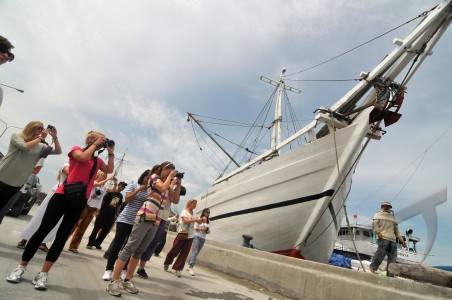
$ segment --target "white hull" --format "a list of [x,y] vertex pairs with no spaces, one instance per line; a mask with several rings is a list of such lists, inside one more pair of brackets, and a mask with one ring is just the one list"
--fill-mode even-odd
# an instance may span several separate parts
[[[336,222],[333,221],[333,215],[328,207],[331,196],[321,196],[297,204],[260,210],[256,208],[308,196],[317,195],[329,190],[336,190],[343,180],[338,176],[334,138],[334,134],[331,133],[310,143],[239,173],[228,179],[210,187],[207,192],[207,196],[201,196],[197,212],[207,207],[211,210],[212,221],[210,239],[239,245],[243,242],[242,234],[248,234],[254,238],[252,242],[255,247],[267,251],[278,251],[298,248],[306,259],[327,262],[333,249],[338,230],[343,218],[342,206],[350,188],[351,180],[356,165],[352,166],[357,157],[364,139],[369,129],[368,120],[368,111],[364,111],[351,125],[337,130],[335,135],[340,168],[342,174],[350,171],[332,203]],[[303,240],[307,241],[300,247],[303,232],[311,232],[311,237]],[[242,212],[249,209],[253,211]]]

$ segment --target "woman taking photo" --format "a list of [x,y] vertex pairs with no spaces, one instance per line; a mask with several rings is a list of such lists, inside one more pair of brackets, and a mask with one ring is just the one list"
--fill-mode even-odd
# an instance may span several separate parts
[[201,220],[201,224],[195,223],[194,226],[194,234],[193,241],[191,249],[191,255],[189,261],[189,266],[188,271],[192,276],[196,276],[193,269],[196,262],[197,257],[202,249],[205,243],[206,235],[210,233],[209,224],[209,220],[210,210],[206,207],[202,212],[200,218]]
[[190,199],[186,204],[184,211],[182,212],[179,220],[178,233],[174,241],[171,249],[168,253],[164,262],[164,270],[168,271],[169,267],[173,262],[173,260],[177,257],[176,261],[172,267],[177,277],[181,277],[181,271],[183,270],[186,260],[191,248],[193,240],[194,223],[201,223],[201,219],[193,217],[193,211],[196,207],[197,203],[197,199]]
[[125,201],[126,205],[116,220],[116,230],[114,238],[109,248],[106,269],[102,277],[104,281],[111,281],[114,265],[119,253],[126,242],[132,230],[135,218],[138,211],[147,198],[147,184],[152,173],[156,172],[160,172],[160,165],[156,165],[150,170],[146,170],[141,174],[136,183],[135,182],[129,183],[124,190],[125,194]]
[[61,253],[71,231],[79,217],[93,188],[94,176],[99,169],[106,173],[112,173],[114,168],[114,146],[107,146],[108,154],[108,163],[106,164],[99,158],[94,156],[95,152],[105,147],[106,138],[101,132],[90,131],[87,136],[85,141],[87,146],[83,149],[77,146],[72,147],[69,153],[69,173],[65,182],[58,187],[54,195],[50,200],[40,226],[28,242],[22,256],[22,260],[19,265],[6,279],[9,282],[16,283],[20,282],[28,264],[35,254],[46,235],[50,232],[63,216],[62,222],[57,232],[56,237],[48,252],[40,273],[36,275],[32,282],[36,289],[43,290],[47,289],[47,280],[49,271]]
[[[57,130],[52,126],[45,130],[43,123],[39,121],[32,121],[26,125],[21,133],[14,133],[11,137],[8,152],[0,162],[0,211],[5,207],[10,199],[24,184],[31,173],[31,171],[41,157],[45,157],[50,154],[62,154],[61,147],[57,135]],[[55,148],[53,149],[44,142],[48,134],[51,135]]]
[[[106,289],[109,294],[113,296],[121,296],[121,289],[125,289],[128,293],[135,294],[139,292],[131,280],[139,261],[140,257],[154,237],[157,231],[161,213],[163,213],[165,204],[170,201],[170,189],[172,191],[170,186],[176,173],[174,165],[167,162],[158,167],[159,172],[154,172],[151,176],[148,192],[147,199],[140,208],[135,218],[134,224],[127,243],[119,254],[113,270],[112,281],[108,284]],[[124,267],[129,259],[124,283],[120,281],[120,274]],[[159,178],[165,178],[164,182]]]

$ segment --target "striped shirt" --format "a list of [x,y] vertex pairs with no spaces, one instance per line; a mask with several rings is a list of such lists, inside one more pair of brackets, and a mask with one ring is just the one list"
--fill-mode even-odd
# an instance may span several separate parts
[[[127,203],[127,204],[118,217],[117,222],[125,223],[133,225],[138,211],[142,205],[146,200],[148,194],[146,190],[145,190],[138,193],[132,201]],[[133,192],[139,188],[139,183],[131,183],[123,190],[124,194]]]

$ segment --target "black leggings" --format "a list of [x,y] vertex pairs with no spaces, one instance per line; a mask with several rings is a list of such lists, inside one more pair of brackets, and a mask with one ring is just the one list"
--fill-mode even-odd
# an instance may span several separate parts
[[88,246],[95,246],[100,247],[102,243],[106,237],[109,233],[115,221],[115,212],[108,211],[108,208],[103,208],[105,209],[101,210],[95,221],[94,227],[89,237]]
[[81,199],[66,197],[62,194],[54,194],[52,198],[50,199],[44,215],[41,224],[37,230],[27,243],[21,259],[27,262],[31,260],[38,249],[43,240],[51,230],[55,227],[62,216],[63,216],[62,222],[57,232],[56,237],[46,256],[46,261],[55,262],[61,253],[68,238],[73,228],[80,216],[82,211],[86,204],[86,199]]
[[0,211],[6,206],[13,195],[21,189],[20,185],[19,187],[17,187],[11,186],[3,182],[0,182]]
[[133,226],[132,224],[129,224],[121,222],[117,222],[116,225],[116,233],[111,245],[110,244],[108,259],[107,263],[106,270],[113,270],[116,259],[117,261],[118,255],[119,253],[125,244],[132,230]]

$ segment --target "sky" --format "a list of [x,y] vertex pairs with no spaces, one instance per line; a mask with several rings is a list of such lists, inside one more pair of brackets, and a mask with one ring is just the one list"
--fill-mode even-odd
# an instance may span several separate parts
[[[0,116],[8,125],[22,127],[32,119],[57,126],[64,151],[82,143],[87,130],[99,130],[116,141],[117,158],[126,151],[124,166],[119,178],[128,181],[137,179],[141,172],[155,164],[167,160],[174,161],[178,170],[186,172],[185,184],[190,196],[196,196],[216,178],[227,159],[196,129],[199,145],[186,118],[186,112],[251,123],[272,92],[272,87],[258,80],[261,74],[276,79],[284,66],[289,74],[319,62],[404,22],[437,4],[434,0],[412,0],[408,6],[404,0],[362,1],[257,1],[202,1],[198,0],[132,1],[10,1],[0,0],[0,33],[14,44],[15,62],[0,66],[0,82],[26,90],[23,94],[4,88],[4,99],[0,111]],[[354,176],[353,186],[348,202],[348,212],[371,217],[378,208],[381,200],[392,200],[396,212],[409,204],[452,184],[450,150],[452,133],[441,134],[451,126],[450,116],[452,109],[450,86],[452,35],[449,29],[410,83],[400,122],[390,127],[381,141],[372,141],[362,158]],[[356,78],[361,71],[370,71],[393,47],[392,38],[405,36],[416,26],[414,22],[348,55],[299,76],[304,79],[331,79]],[[313,110],[321,106],[330,106],[353,86],[354,82],[293,82],[293,86],[302,90],[301,95],[291,94],[290,99],[298,118],[305,123],[314,118]],[[431,265],[451,265],[452,201],[438,207],[439,226],[437,239],[427,263]],[[49,157],[40,176],[45,190],[55,184],[56,171],[67,159],[66,155]],[[246,132],[245,128],[222,128],[210,123],[209,128],[237,143]],[[414,226],[421,239],[425,234],[423,221],[418,217],[403,223],[402,227]],[[5,152],[11,135],[16,129],[10,127],[0,139],[0,151]],[[227,150],[233,152],[233,145],[221,141]],[[428,148],[440,136],[440,141]]]

